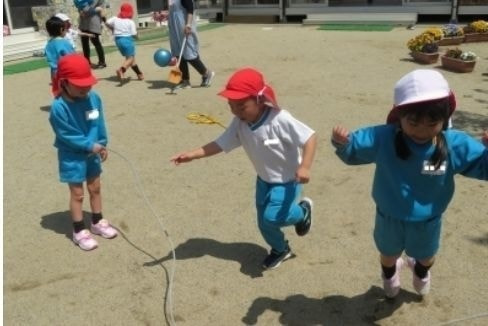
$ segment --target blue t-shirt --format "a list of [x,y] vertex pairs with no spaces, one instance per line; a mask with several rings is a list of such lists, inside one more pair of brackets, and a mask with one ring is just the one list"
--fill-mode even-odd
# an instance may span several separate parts
[[52,75],[56,74],[59,59],[63,56],[75,52],[75,50],[72,45],[69,41],[61,37],[57,37],[55,38],[51,38],[47,43],[45,49],[45,53],[46,59],[51,70]]
[[90,154],[95,143],[107,146],[107,133],[105,123],[103,107],[100,97],[96,92],[90,91],[85,99],[77,99],[72,102],[66,100],[61,96],[55,99],[52,104],[49,117],[50,123],[55,133],[55,139],[54,146],[61,151],[66,151],[83,155]]
[[395,151],[395,143],[396,125],[382,125],[360,129],[351,133],[349,137],[349,144],[342,146],[336,143],[336,154],[347,164],[365,164],[372,163],[376,164],[372,193],[373,198],[378,208],[385,214],[398,219],[414,221],[426,220],[433,217],[440,216],[446,209],[453,196],[455,187],[454,180],[454,175],[459,174],[469,177],[488,181],[488,150],[483,144],[461,131],[451,129],[444,131],[448,152],[448,156],[437,171],[429,164],[429,160],[436,147],[430,143],[426,144],[417,144],[405,136],[405,140],[412,154],[405,160],[398,157]]

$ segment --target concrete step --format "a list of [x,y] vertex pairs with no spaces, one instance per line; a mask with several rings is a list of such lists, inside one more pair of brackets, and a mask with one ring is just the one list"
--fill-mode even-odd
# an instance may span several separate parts
[[30,33],[15,34],[7,36],[3,38],[3,58],[4,62],[6,62],[25,58],[32,57],[34,53],[43,52],[48,39],[48,37],[38,32],[28,32]]
[[416,23],[418,14],[416,13],[366,13],[339,13],[317,14],[308,14],[306,19],[301,22],[305,25],[337,24],[359,24],[388,23],[398,25],[407,25]]
[[265,24],[271,24],[279,22],[279,16],[271,15],[250,16],[246,15],[229,15],[224,17],[224,22],[227,23],[247,23],[252,24],[256,23]]

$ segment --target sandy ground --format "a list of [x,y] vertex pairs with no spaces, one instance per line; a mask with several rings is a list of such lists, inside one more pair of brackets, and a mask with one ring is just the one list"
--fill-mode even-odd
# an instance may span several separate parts
[[[405,41],[422,31],[399,28],[389,32],[328,32],[300,26],[231,25],[200,33],[202,59],[217,73],[211,88],[186,89],[169,96],[166,80],[170,68],[158,68],[151,59],[156,49],[169,43],[139,45],[137,58],[147,80],[132,80],[121,86],[113,76],[122,59],[116,52],[107,55],[108,69],[94,71],[100,79],[96,88],[104,100],[111,148],[129,160],[139,176],[146,196],[160,219],[154,215],[139,192],[129,164],[113,152],[103,167],[104,214],[122,233],[114,240],[99,239],[99,249],[84,253],[72,243],[67,186],[58,182],[56,152],[52,145],[54,136],[47,120],[50,102],[47,69],[4,77],[4,323],[8,325],[166,325],[172,311],[178,325],[435,325],[488,312],[488,199],[487,182],[458,177],[457,192],[445,217],[442,246],[433,270],[432,293],[422,301],[412,290],[410,271],[402,271],[403,290],[394,301],[384,301],[377,253],[371,236],[375,209],[370,194],[373,166],[348,167],[339,161],[329,143],[331,127],[339,123],[351,128],[383,122],[391,105],[393,85],[402,75],[420,66],[409,59]],[[311,181],[304,192],[315,201],[313,230],[304,238],[297,237],[291,227],[285,231],[297,256],[275,270],[263,272],[259,266],[268,249],[257,229],[253,202],[255,174],[242,150],[175,168],[168,161],[173,153],[211,141],[223,131],[218,125],[191,125],[185,117],[191,110],[213,115],[225,124],[232,118],[226,102],[215,95],[235,69],[249,65],[260,68],[276,91],[279,103],[316,130],[320,140]],[[473,73],[459,74],[445,71],[436,65],[427,66],[442,71],[458,95],[458,107],[453,124],[475,135],[488,126],[488,48],[485,43],[461,45],[481,55]],[[160,222],[174,243],[177,256],[172,305],[168,305],[168,277],[172,267],[171,246]],[[488,318],[478,318],[455,325],[486,325]],[[192,70],[192,83],[200,84],[200,77]],[[85,202],[86,218],[90,206]]]

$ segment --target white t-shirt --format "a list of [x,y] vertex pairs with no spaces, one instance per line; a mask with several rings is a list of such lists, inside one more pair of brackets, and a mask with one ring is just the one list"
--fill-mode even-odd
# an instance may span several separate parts
[[228,152],[242,145],[253,165],[259,177],[269,183],[286,183],[294,180],[296,171],[302,159],[302,149],[304,145],[315,132],[309,127],[296,119],[287,110],[267,109],[259,121],[252,126],[236,117],[232,121],[226,131],[215,140],[217,144],[224,152]]
[[72,44],[74,50],[75,48],[76,50],[76,41],[79,34],[80,33],[76,30],[72,28],[69,28],[66,32],[65,36],[63,37],[67,40]]
[[137,34],[137,31],[136,26],[133,20],[127,18],[123,18],[115,17],[116,16],[112,17],[107,20],[107,24],[113,27],[113,32],[114,36],[132,36]]

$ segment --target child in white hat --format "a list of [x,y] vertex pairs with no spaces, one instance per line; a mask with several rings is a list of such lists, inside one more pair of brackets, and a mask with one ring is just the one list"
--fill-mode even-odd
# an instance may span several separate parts
[[90,33],[84,33],[73,27],[69,16],[63,13],[57,13],[55,16],[63,21],[65,30],[66,32],[64,36],[65,39],[69,41],[75,50],[76,50],[76,45],[78,36],[81,36],[94,37],[94,35]]
[[[340,159],[350,165],[376,163],[372,194],[376,206],[376,217],[374,231],[374,240],[380,255],[383,284],[386,296],[391,298],[396,296],[400,289],[400,271],[405,263],[413,270],[413,287],[421,295],[427,294],[430,288],[431,274],[429,270],[432,266],[439,247],[442,217],[454,194],[454,176],[458,174],[482,180],[488,180],[488,132],[483,135],[484,145],[464,132],[448,128],[449,120],[456,107],[455,97],[444,77],[437,70],[420,70],[409,72],[397,82],[394,92],[394,105],[387,118],[387,124],[364,128],[351,132],[341,126],[334,127],[332,133],[332,142]],[[406,262],[400,257],[405,250],[407,257]]]

